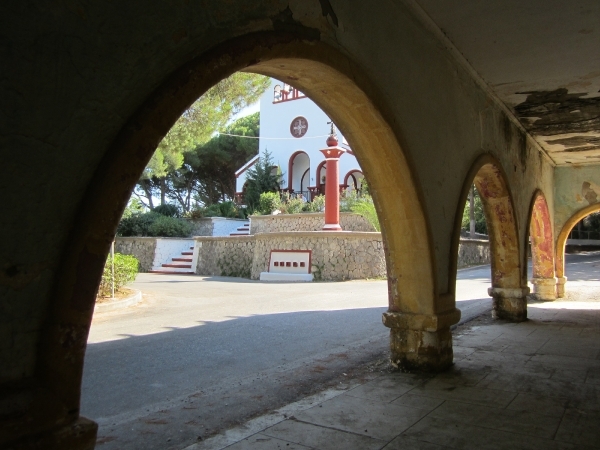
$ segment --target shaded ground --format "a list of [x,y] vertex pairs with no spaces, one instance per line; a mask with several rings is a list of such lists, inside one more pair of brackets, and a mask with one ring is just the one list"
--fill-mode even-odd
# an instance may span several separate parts
[[[98,449],[178,449],[304,397],[329,389],[342,391],[387,372],[388,330],[381,325],[381,314],[386,308],[387,286],[385,281],[299,284],[267,284],[238,279],[167,276],[142,274],[133,286],[146,292],[145,300],[141,305],[122,311],[95,316],[86,357],[83,392],[82,414],[100,423]],[[466,318],[477,316],[489,310],[491,301],[486,293],[489,282],[489,266],[460,271],[457,287],[457,304]],[[585,255],[568,268],[569,279],[595,279],[593,272],[600,259],[597,255]],[[578,287],[576,282],[569,281],[569,289]]]

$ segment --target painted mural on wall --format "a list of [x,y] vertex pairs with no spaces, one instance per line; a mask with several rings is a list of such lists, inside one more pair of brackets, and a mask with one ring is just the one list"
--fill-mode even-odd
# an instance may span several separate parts
[[555,189],[554,193],[555,225],[556,235],[560,231],[568,220],[581,209],[595,205],[600,209],[600,177],[596,166],[573,166],[569,167],[557,167],[555,170]]

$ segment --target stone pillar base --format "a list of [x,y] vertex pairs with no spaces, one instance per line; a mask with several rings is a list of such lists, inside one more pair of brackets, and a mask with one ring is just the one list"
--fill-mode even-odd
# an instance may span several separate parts
[[565,285],[567,281],[567,277],[562,276],[564,277],[559,277],[557,278],[556,287],[556,294],[557,298],[563,298],[565,295]]
[[16,442],[8,443],[7,447],[1,446],[11,450],[63,450],[67,449],[72,450],[93,450],[95,446],[97,433],[97,423],[85,418],[81,417],[78,420],[71,424],[39,434],[25,437],[20,439]]
[[535,277],[530,280],[533,285],[533,293],[538,299],[547,301],[551,301],[556,300],[557,295],[556,290],[557,282],[557,278],[554,277],[550,278],[539,278]]
[[409,370],[430,371],[441,371],[451,366],[453,361],[452,338],[450,326],[460,321],[460,312],[457,308],[446,313],[429,315],[394,312],[387,312],[383,314],[383,324],[390,328],[391,363],[396,367]]
[[526,297],[529,293],[529,287],[513,289],[507,288],[489,288],[488,293],[493,299],[493,307],[492,314],[493,318],[507,320],[515,322],[519,322],[527,320],[527,299]]

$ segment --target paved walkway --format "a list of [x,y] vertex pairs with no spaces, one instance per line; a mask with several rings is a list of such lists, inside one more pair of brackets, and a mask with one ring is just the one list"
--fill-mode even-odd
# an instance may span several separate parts
[[519,324],[505,323],[481,318],[459,327],[454,333],[455,364],[451,370],[434,376],[394,373],[374,374],[361,380],[355,380],[285,407],[202,442],[190,446],[185,450],[216,449],[240,450],[245,449],[387,449],[577,449],[600,448],[600,303],[593,297],[570,295],[572,300],[529,304],[529,321]]

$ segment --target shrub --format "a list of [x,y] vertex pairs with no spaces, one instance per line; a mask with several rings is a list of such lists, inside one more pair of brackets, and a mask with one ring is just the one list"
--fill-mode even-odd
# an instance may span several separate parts
[[325,202],[325,196],[323,195],[316,195],[311,202],[305,203],[302,209],[303,211],[310,212],[321,212],[324,210]]
[[178,209],[177,205],[171,204],[162,204],[160,205],[155,207],[152,211],[158,214],[168,217],[181,217],[181,213],[179,207]]
[[[125,255],[118,253],[114,253],[114,270],[115,290],[119,289],[124,285],[134,280],[138,272],[139,261],[134,257],[129,255]],[[111,271],[112,260],[110,255],[109,255],[105,264],[98,292],[98,297],[109,297],[111,294]]]
[[272,213],[273,211],[281,208],[281,199],[279,193],[275,192],[264,192],[260,194],[259,203],[259,210],[261,214],[267,215]]
[[149,230],[151,225],[157,218],[162,216],[154,212],[147,212],[149,213],[137,214],[122,219],[119,224],[117,230],[117,235],[126,237],[131,236],[149,236]]
[[196,219],[206,217],[215,217],[238,218],[247,218],[247,213],[246,208],[239,208],[233,201],[225,201],[204,207],[200,207],[190,211],[187,215],[188,218]]
[[380,231],[380,225],[377,213],[372,198],[369,194],[363,194],[359,196],[356,191],[352,190],[353,191],[345,191],[341,197],[340,202],[340,211],[353,212],[362,216],[378,231]]
[[187,221],[179,218],[163,216],[159,215],[148,228],[148,236],[163,237],[186,237],[190,235],[192,231],[192,225]]
[[352,212],[359,214],[365,218],[375,229],[377,231],[381,231],[380,225],[377,213],[374,204],[371,199],[371,201],[361,201],[354,204],[352,208]]
[[288,198],[286,202],[281,205],[281,212],[288,214],[292,214],[301,213],[305,204],[303,200],[299,198]]

